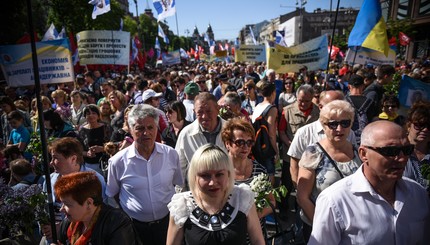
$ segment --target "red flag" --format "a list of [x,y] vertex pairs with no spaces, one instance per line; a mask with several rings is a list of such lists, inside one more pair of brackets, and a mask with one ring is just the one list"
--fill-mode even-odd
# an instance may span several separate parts
[[235,47],[232,46],[231,49],[231,53],[234,57],[235,53]]
[[190,48],[190,54],[194,56],[195,54],[195,50],[192,48]]
[[406,46],[409,45],[409,44],[411,40],[409,37],[402,32],[399,32],[399,39],[400,43],[402,46]]
[[220,50],[224,50],[224,48],[221,43],[218,43],[219,49]]
[[[331,60],[335,60],[340,50],[339,48],[333,45],[332,48],[330,55]],[[330,46],[328,46],[328,50],[330,53]]]
[[389,42],[389,46],[396,46],[397,45],[397,41],[396,37],[392,36],[394,37],[392,37],[387,41]]
[[199,44],[198,49],[198,53],[201,54],[205,51],[204,50]]

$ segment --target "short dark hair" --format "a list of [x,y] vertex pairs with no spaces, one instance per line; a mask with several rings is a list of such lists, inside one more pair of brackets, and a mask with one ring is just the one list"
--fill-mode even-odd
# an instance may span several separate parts
[[380,79],[384,78],[385,75],[389,76],[395,74],[395,68],[391,65],[380,65],[377,70],[377,78]]
[[49,147],[49,151],[54,151],[62,155],[67,158],[73,156],[74,154],[77,158],[77,162],[81,165],[84,163],[83,152],[83,148],[82,144],[78,139],[71,137],[62,137],[64,138],[59,138],[55,140],[51,143]]

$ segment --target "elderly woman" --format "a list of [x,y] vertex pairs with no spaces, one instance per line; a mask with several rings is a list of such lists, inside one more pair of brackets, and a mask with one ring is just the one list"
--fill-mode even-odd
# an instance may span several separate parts
[[66,175],[56,182],[54,188],[56,195],[63,204],[60,209],[67,217],[60,223],[59,244],[80,244],[84,245],[93,244],[104,245],[129,244],[133,245],[141,243],[135,232],[131,218],[123,211],[104,204],[102,198],[102,185],[94,172],[78,172]]
[[181,245],[184,240],[187,245],[202,244],[244,244],[248,233],[250,238],[251,244],[265,244],[260,226],[258,221],[258,217],[254,202],[254,195],[247,185],[234,186],[235,171],[231,162],[227,154],[217,146],[210,144],[206,144],[198,149],[195,153],[191,161],[188,173],[189,186],[191,191],[175,194],[168,206],[171,214],[166,245],[174,244]]
[[104,150],[104,144],[110,140],[111,135],[111,131],[110,126],[100,121],[100,113],[97,106],[92,104],[85,107],[83,111],[83,115],[86,119],[87,123],[80,128],[79,132],[79,139],[83,144],[84,150],[83,154],[85,162],[89,168],[93,169],[98,172],[102,174],[100,167],[100,161],[99,161],[103,154]]
[[227,120],[233,118],[242,118],[242,119],[250,121],[249,115],[247,111],[241,108],[241,99],[237,92],[228,92],[223,96],[224,100],[224,104],[220,110],[220,116],[225,120]]
[[324,106],[320,113],[320,119],[326,138],[317,143],[309,145],[306,149],[299,163],[299,168],[297,192],[297,200],[302,209],[304,215],[301,214],[302,218],[306,223],[311,224],[313,219],[315,208],[315,202],[321,191],[342,178],[355,172],[361,164],[357,150],[347,139],[350,132],[354,117],[354,110],[348,101],[335,100]]
[[408,116],[407,123],[406,123],[408,134],[408,138],[411,144],[415,145],[414,151],[409,158],[403,175],[414,180],[420,184],[429,191],[430,195],[429,183],[428,176],[422,176],[421,171],[425,166],[429,167],[430,163],[430,117],[429,113],[430,109],[430,102],[421,101],[414,104],[410,110]]
[[295,102],[297,99],[296,97],[294,85],[295,85],[294,80],[295,79],[291,77],[287,77],[283,83],[283,91],[280,93],[278,103],[278,109],[281,113],[282,112],[284,107]]
[[186,111],[185,107],[182,102],[174,101],[167,104],[166,109],[166,115],[168,122],[168,127],[164,129],[161,135],[161,142],[174,148],[175,148],[178,135],[184,127],[192,123],[186,120],[185,119],[186,115]]
[[[262,173],[267,174],[266,169],[256,161],[251,159],[249,156],[253,145],[255,141],[255,132],[253,127],[249,121],[237,118],[234,118],[226,122],[226,123],[222,130],[221,135],[223,141],[228,151],[228,154],[233,164],[235,172],[235,184],[238,185],[243,183],[249,185],[255,177]],[[265,228],[266,220],[263,218],[272,212],[272,208],[268,207],[260,211],[258,214],[263,232],[267,231]],[[276,204],[272,194],[268,197],[274,207]]]

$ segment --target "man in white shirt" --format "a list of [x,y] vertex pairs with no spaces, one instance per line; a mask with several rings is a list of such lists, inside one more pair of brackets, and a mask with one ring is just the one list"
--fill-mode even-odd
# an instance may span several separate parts
[[156,110],[152,106],[145,104],[134,105],[128,115],[128,121],[134,141],[132,145],[119,152],[109,160],[109,166],[106,191],[107,196],[116,198],[122,209],[131,217],[141,239],[147,244],[165,244],[166,240],[169,218],[169,212],[167,206],[175,192],[175,185],[182,186],[183,180],[177,152],[172,147],[155,142],[157,134],[159,115]]
[[189,121],[190,122],[194,122],[195,118],[194,107],[194,102],[195,98],[199,93],[199,85],[198,85],[194,82],[190,82],[185,86],[184,91],[185,96],[184,97],[183,104],[185,107],[186,111],[186,115],[185,120]]
[[196,120],[194,122],[182,129],[178,137],[175,149],[178,152],[183,176],[185,180],[185,189],[188,188],[187,180],[186,178],[189,164],[194,154],[198,148],[208,143],[214,144],[218,146],[226,152],[225,146],[221,138],[221,130],[225,121],[218,116],[219,108],[215,96],[207,92],[202,92],[195,99],[194,109],[196,116]]
[[425,244],[429,244],[430,238],[430,200],[425,189],[415,182],[402,176],[409,157],[413,152],[413,146],[408,141],[405,130],[393,122],[382,120],[370,124],[363,130],[359,152],[363,165],[353,174],[335,183],[320,194],[317,200],[312,233],[308,244]]

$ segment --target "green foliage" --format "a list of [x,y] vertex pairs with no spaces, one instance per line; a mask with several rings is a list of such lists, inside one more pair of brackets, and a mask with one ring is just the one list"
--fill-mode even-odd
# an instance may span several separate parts
[[387,91],[384,93],[389,94],[396,95],[397,97],[399,90],[401,78],[401,74],[398,72],[396,72],[393,77],[393,81],[390,83],[386,85],[384,85],[384,89]]
[[[30,139],[30,142],[27,147],[27,151],[31,153],[33,155],[34,163],[34,168],[33,166],[36,175],[42,175],[44,174],[43,167],[43,157],[42,144],[41,140],[40,135],[35,132],[33,132]],[[54,137],[50,137],[49,139],[48,137],[48,143],[52,142],[55,138]]]
[[270,202],[268,198],[269,195],[272,194],[277,202],[281,202],[280,197],[285,197],[287,193],[287,188],[283,185],[278,186],[280,187],[272,188],[271,184],[268,179],[267,175],[263,173],[262,173],[255,177],[254,177],[250,184],[251,189],[255,194],[255,204],[258,212],[259,211],[260,211],[266,207],[268,207]]
[[87,3],[89,1],[78,1],[56,0],[45,0],[50,8],[48,16],[48,27],[52,21],[57,28],[61,28],[61,26],[65,26],[67,31],[75,33],[86,30],[119,30],[120,26],[120,20],[125,15],[124,11],[120,9],[119,3],[115,0],[111,0],[111,11],[102,15],[97,16],[95,20],[91,18],[93,6]]

